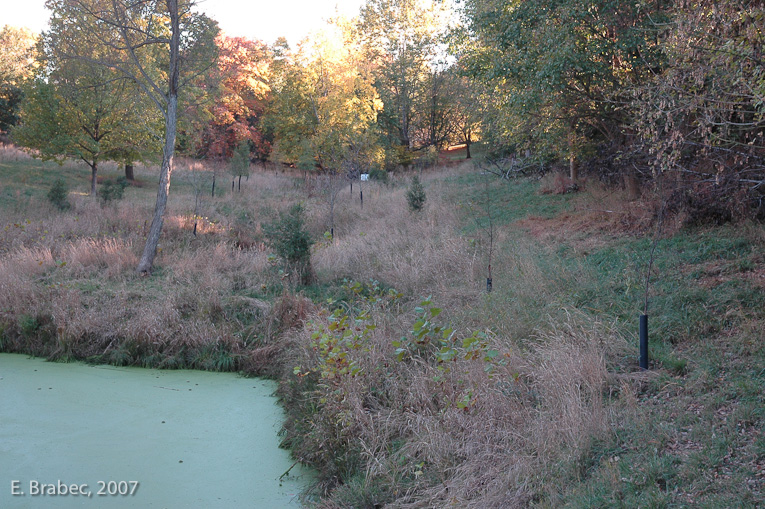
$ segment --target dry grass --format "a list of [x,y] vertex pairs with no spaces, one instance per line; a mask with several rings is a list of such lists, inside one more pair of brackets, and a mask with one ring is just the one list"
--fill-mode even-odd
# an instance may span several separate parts
[[[41,198],[32,196],[20,207],[6,216],[0,226],[0,317],[4,349],[65,358],[96,358],[117,363],[256,370],[273,367],[257,363],[248,344],[271,341],[281,330],[277,317],[270,317],[271,307],[246,305],[234,297],[247,292],[270,292],[283,286],[262,248],[242,249],[232,234],[237,215],[252,218],[255,225],[266,216],[261,212],[290,201],[296,192],[289,177],[254,175],[242,184],[242,193],[229,193],[220,198],[200,197],[202,217],[194,218],[194,187],[188,183],[191,171],[211,176],[209,169],[191,165],[190,169],[181,168],[174,174],[175,185],[168,208],[168,216],[157,259],[157,274],[146,281],[134,274],[153,206],[153,189],[129,188],[123,201],[106,206],[84,194],[70,193],[71,210],[61,213]],[[137,167],[135,176],[145,182],[154,177],[155,167]],[[221,363],[201,365],[200,357],[214,351]],[[275,195],[265,204],[251,198],[256,192]],[[192,235],[194,223],[198,218],[197,236]]]
[[15,145],[9,144],[0,143],[0,161],[27,161],[32,159],[32,157],[29,153]]
[[[380,185],[370,186],[365,193],[364,210],[359,209],[358,203],[343,202],[337,215],[334,242],[317,249],[313,258],[315,267],[320,274],[329,279],[349,278],[362,281],[377,279],[409,295],[416,296],[436,295],[444,299],[459,299],[468,297],[463,292],[475,278],[475,250],[458,232],[460,221],[455,207],[447,202],[440,183],[426,181],[428,199],[424,212],[410,213],[406,203],[406,187],[387,188]],[[315,216],[319,216],[321,211],[314,209]],[[475,296],[475,292],[468,291],[468,295]]]
[[[539,332],[521,347],[513,338],[493,335],[487,348],[496,348],[500,355],[494,360],[458,358],[444,365],[427,355],[397,362],[393,343],[412,328],[405,315],[395,319],[381,310],[372,310],[377,328],[363,340],[360,350],[346,352],[360,370],[358,375],[322,375],[315,398],[326,402],[312,415],[309,429],[292,422],[299,434],[287,437],[301,457],[321,465],[326,481],[339,478],[353,465],[364,473],[363,483],[341,486],[322,507],[347,507],[346,499],[370,505],[391,502],[397,507],[524,507],[541,493],[551,493],[556,480],[574,477],[593,440],[608,433],[609,417],[603,397],[610,382],[605,357],[623,354],[625,343],[615,330],[598,323],[585,324],[583,318],[570,315],[564,324]],[[329,326],[326,316],[314,316],[305,329],[291,338],[296,344],[305,345],[293,362],[304,371],[324,368],[311,335]]]
[[[120,364],[248,371],[278,377],[288,415],[284,438],[299,458],[319,468],[325,491],[321,507],[524,507],[536,504],[556,505],[565,490],[583,476],[595,443],[608,438],[618,420],[638,418],[637,395],[625,359],[630,355],[620,324],[604,323],[581,311],[593,302],[571,303],[595,281],[584,260],[631,224],[649,229],[654,211],[625,201],[620,193],[589,184],[586,193],[571,197],[573,212],[553,219],[509,220],[495,233],[494,294],[484,294],[487,261],[485,232],[461,233],[467,221],[454,198],[461,192],[444,178],[469,171],[464,163],[443,172],[423,171],[427,200],[424,211],[411,214],[406,204],[407,177],[391,177],[391,184],[365,183],[362,209],[357,186],[341,190],[336,204],[334,240],[324,239],[329,211],[327,198],[299,172],[257,170],[233,193],[225,169],[183,160],[173,175],[173,188],[154,274],[143,279],[134,273],[153,206],[156,168],[140,167],[135,170],[144,187],[129,187],[125,200],[106,207],[82,194],[69,193],[73,208],[62,214],[36,195],[18,201],[21,205],[0,220],[0,345],[4,351],[20,351],[57,358],[86,358]],[[293,287],[270,256],[260,227],[294,202],[302,202],[308,214],[307,228],[316,241],[311,258],[319,283],[303,290]],[[414,338],[418,301],[429,294],[444,312],[430,322],[455,327],[454,341],[442,343],[438,336],[399,359],[396,343]],[[554,247],[563,237],[574,247],[569,263],[556,263]],[[345,330],[331,330],[330,311],[342,308],[350,320]],[[360,282],[379,281],[358,292],[340,282],[345,278]],[[753,268],[741,273],[750,278],[761,275],[761,259],[751,255]],[[477,348],[464,346],[474,330],[482,333]],[[209,195],[214,170],[223,195]],[[762,244],[762,228],[752,226],[747,234]],[[439,362],[441,348],[456,352],[452,360]],[[389,287],[404,295],[392,298]]]
[[[107,207],[83,195],[71,193],[72,210],[62,214],[37,197],[0,228],[0,317],[4,330],[4,349],[65,358],[96,358],[116,363],[213,369],[240,369],[283,376],[285,398],[295,411],[288,436],[302,458],[323,469],[328,486],[345,482],[324,505],[378,498],[402,507],[432,507],[453,504],[469,507],[504,507],[525,505],[555,475],[570,475],[593,437],[603,433],[609,420],[601,396],[608,381],[607,359],[619,339],[609,329],[570,316],[559,329],[538,330],[537,316],[514,322],[505,314],[519,311],[481,297],[485,260],[482,245],[458,234],[463,221],[441,174],[425,172],[426,208],[419,213],[410,213],[405,199],[408,179],[392,179],[392,185],[365,184],[363,209],[358,198],[358,185],[340,192],[335,211],[335,239],[316,244],[312,261],[321,282],[377,280],[406,296],[394,305],[370,309],[378,327],[363,339],[364,347],[350,352],[362,375],[320,376],[322,358],[312,334],[327,324],[328,316],[305,298],[293,295],[268,257],[259,226],[295,201],[305,202],[311,235],[319,239],[327,228],[328,202],[297,173],[258,172],[243,181],[241,191],[231,192],[227,175],[219,170],[217,184],[227,189],[222,197],[209,197],[213,168],[187,160],[176,171],[155,274],[145,280],[134,273],[153,204],[151,186],[128,189],[127,199]],[[396,361],[394,341],[412,333],[411,301],[428,295],[461,325],[457,337],[466,337],[469,329],[490,330],[485,348],[500,352],[495,361],[460,357],[448,365],[437,363],[432,349],[411,360]],[[500,277],[499,288],[512,279],[518,299],[549,298],[554,292],[542,271],[520,244],[496,256],[495,271],[515,278]],[[304,430],[303,404],[327,399]],[[156,169],[139,166],[136,177],[149,183]],[[295,365],[312,373],[299,381],[290,373]],[[364,472],[364,481],[354,488],[352,472]],[[557,464],[566,474],[550,474],[549,464]],[[310,392],[301,383],[320,383]],[[452,175],[466,170],[456,165]]]

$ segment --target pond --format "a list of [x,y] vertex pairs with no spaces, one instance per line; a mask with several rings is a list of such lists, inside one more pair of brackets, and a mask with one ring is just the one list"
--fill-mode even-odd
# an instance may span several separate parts
[[54,363],[17,354],[0,354],[0,508],[136,507],[179,508],[192,507],[225,507],[262,508],[299,507],[298,493],[312,480],[310,472],[296,464],[285,477],[279,479],[293,464],[288,452],[279,448],[277,434],[284,416],[273,395],[275,382],[240,377],[235,374],[95,366],[77,363]]

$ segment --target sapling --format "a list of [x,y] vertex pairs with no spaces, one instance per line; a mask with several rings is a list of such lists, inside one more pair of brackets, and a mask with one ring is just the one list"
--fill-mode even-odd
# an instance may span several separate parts
[[410,186],[407,192],[407,200],[410,210],[414,212],[419,211],[423,209],[426,201],[426,194],[423,186],[418,176],[415,175],[412,179]]
[[48,200],[54,205],[61,210],[68,210],[71,206],[68,200],[68,189],[64,180],[59,178],[55,180],[47,195]]
[[657,221],[656,228],[652,242],[645,278],[645,286],[643,308],[643,313],[639,318],[639,348],[640,352],[639,365],[641,369],[648,370],[648,317],[651,274],[657,247],[661,236],[666,205],[666,200],[660,190],[659,194],[662,198]]
[[493,246],[495,231],[489,191],[488,174],[486,174],[484,181],[484,204],[488,225],[489,250],[488,251],[488,264],[486,290],[489,294],[492,290],[492,264]]

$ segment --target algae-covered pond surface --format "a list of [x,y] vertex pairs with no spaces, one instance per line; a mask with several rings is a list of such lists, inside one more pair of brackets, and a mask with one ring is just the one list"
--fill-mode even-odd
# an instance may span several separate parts
[[284,415],[272,394],[276,386],[270,381],[240,377],[234,374],[53,363],[16,354],[0,354],[0,508],[118,507],[239,507],[262,508],[299,507],[298,492],[310,481],[310,473],[296,465],[280,482],[279,478],[293,463],[287,451],[278,448],[277,433]]

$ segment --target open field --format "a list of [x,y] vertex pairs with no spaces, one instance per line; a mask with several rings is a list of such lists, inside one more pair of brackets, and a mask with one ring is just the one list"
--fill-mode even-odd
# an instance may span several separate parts
[[[422,172],[428,200],[422,213],[409,212],[405,201],[409,175],[393,175],[388,183],[365,183],[363,209],[358,201],[358,183],[338,193],[333,239],[327,239],[329,205],[320,183],[301,174],[256,168],[234,193],[229,176],[219,172],[216,197],[210,197],[211,170],[198,163],[180,162],[174,175],[163,235],[153,274],[143,278],[134,272],[154,205],[156,170],[136,167],[139,186],[128,187],[123,200],[104,204],[87,196],[89,170],[82,165],[41,163],[6,147],[0,157],[0,351],[23,352],[58,360],[79,359],[116,364],[247,372],[277,378],[288,418],[282,437],[296,457],[321,471],[321,507],[685,507],[754,507],[765,502],[765,228],[756,222],[690,229],[668,219],[656,243],[649,296],[651,370],[637,370],[637,316],[643,311],[647,269],[656,230],[651,199],[630,203],[620,190],[604,189],[593,181],[576,194],[542,194],[547,180],[488,181],[467,162]],[[315,283],[299,287],[269,250],[261,226],[296,201],[307,210]],[[53,180],[60,176],[69,184],[72,209],[60,212],[44,198]],[[492,243],[493,293],[485,293],[490,236]],[[104,166],[104,176],[119,176],[119,168]]]

